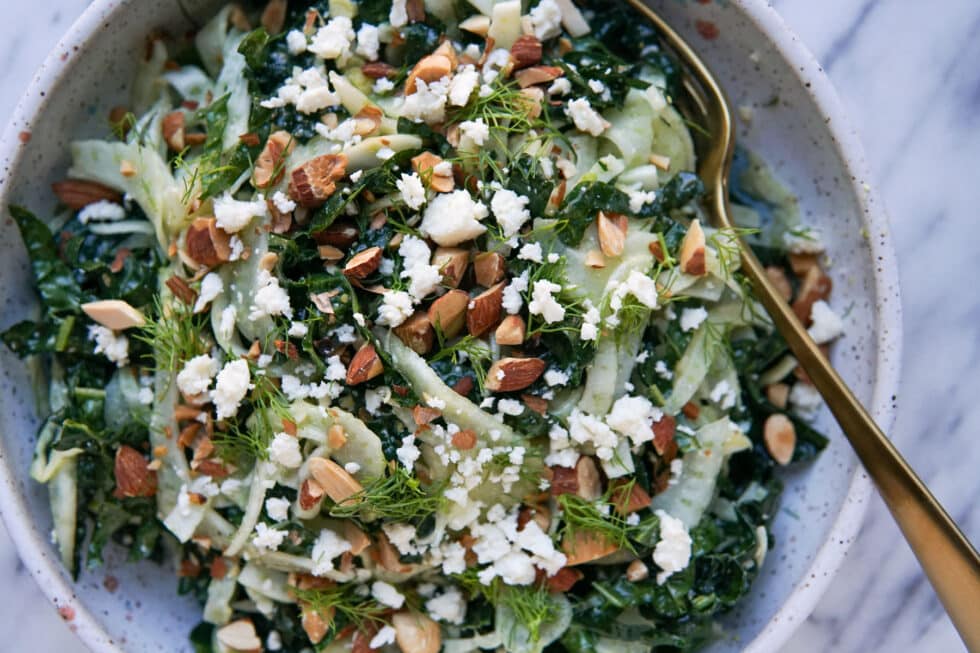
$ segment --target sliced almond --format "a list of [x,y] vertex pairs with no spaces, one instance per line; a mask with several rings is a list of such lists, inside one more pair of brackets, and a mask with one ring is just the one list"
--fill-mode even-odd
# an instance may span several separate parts
[[194,220],[188,228],[185,237],[185,246],[187,254],[193,261],[203,266],[212,267],[229,260],[231,255],[230,235],[216,225],[216,219],[212,217],[202,217]]
[[381,374],[384,370],[383,363],[372,344],[366,343],[359,349],[350,362],[347,372],[346,381],[347,385],[357,385],[374,378]]
[[548,407],[548,400],[538,396],[529,394],[523,394],[521,398],[525,405],[531,410],[543,416],[546,415]]
[[354,255],[347,263],[344,268],[343,273],[347,278],[362,280],[374,273],[380,265],[383,253],[380,247],[374,246],[363,250]]
[[354,117],[355,123],[354,134],[364,137],[373,134],[381,127],[383,115],[382,110],[376,106],[369,104],[363,107]]
[[825,274],[818,264],[809,269],[803,279],[796,299],[792,305],[792,309],[799,319],[806,325],[810,324],[812,306],[816,301],[829,299],[832,289],[832,280]]
[[[665,459],[672,450],[676,456],[677,446],[674,439],[676,428],[676,419],[671,415],[665,413],[660,420],[653,423],[652,428],[654,436],[653,442],[656,453]],[[668,457],[672,459],[673,455]]]
[[370,537],[350,520],[343,520],[343,527],[344,537],[351,545],[350,553],[356,556],[360,554],[371,545],[371,541]]
[[566,565],[570,567],[588,563],[609,555],[618,551],[617,545],[600,534],[580,530],[575,532],[573,537],[564,538],[560,547],[567,557]]
[[514,71],[533,66],[541,62],[542,56],[542,45],[540,40],[532,34],[525,34],[517,38],[517,39],[511,47],[510,52],[511,59],[513,63]]
[[219,642],[226,647],[238,653],[247,653],[260,652],[262,648],[262,643],[257,634],[253,622],[248,619],[238,619],[216,630],[216,636]]
[[307,603],[303,603],[301,609],[301,626],[312,644],[316,645],[321,642],[329,631],[334,620],[336,609],[332,606],[327,606],[325,609],[319,610]]
[[706,272],[705,249],[706,245],[705,236],[698,219],[694,219],[691,223],[681,243],[679,259],[681,270],[686,273],[696,276],[703,276]]
[[445,338],[453,338],[461,332],[465,324],[467,308],[470,300],[469,295],[463,290],[451,290],[444,295],[436,299],[430,306],[428,310],[429,320],[433,327],[441,329]]
[[773,266],[767,266],[765,269],[766,276],[778,293],[784,300],[789,301],[792,296],[792,287],[784,271],[781,267]]
[[266,189],[279,183],[285,173],[284,165],[286,159],[294,148],[294,139],[289,132],[281,130],[270,134],[262,151],[257,157],[252,176],[252,182],[255,187],[261,189]]
[[325,495],[325,491],[315,479],[310,478],[304,480],[301,486],[299,494],[299,504],[302,509],[307,511],[312,510],[320,503]]
[[548,577],[546,581],[549,591],[555,593],[562,593],[569,592],[576,583],[582,579],[585,575],[580,571],[567,566],[560,569],[555,575]]
[[402,653],[438,653],[442,647],[441,630],[440,625],[420,612],[406,610],[395,613],[392,617],[392,625],[395,630],[395,640]]
[[500,319],[505,282],[500,282],[473,298],[469,303],[466,314],[466,322],[469,333],[475,337],[479,337],[483,335],[496,325]]
[[588,456],[581,456],[576,464],[575,470],[577,485],[576,495],[588,501],[596,501],[602,494],[602,485],[598,470],[594,460]]
[[412,411],[413,420],[417,426],[423,426],[429,424],[442,415],[441,410],[427,406],[417,405],[411,409]]
[[610,257],[619,257],[624,251],[628,227],[628,219],[625,215],[600,211],[597,218],[597,233],[599,244],[603,254]]
[[195,304],[198,294],[188,283],[184,278],[172,274],[165,282],[165,284],[172,294],[185,304],[193,306]]
[[427,313],[421,310],[416,312],[404,322],[392,331],[410,348],[418,354],[423,355],[429,352],[434,345],[435,333]]
[[611,501],[619,513],[623,515],[627,515],[649,507],[652,502],[651,496],[641,487],[636,483],[627,483],[614,479],[611,483],[613,490]]
[[112,496],[119,498],[142,497],[150,497],[155,495],[157,490],[157,474],[148,468],[148,461],[138,450],[126,445],[121,445],[116,451],[114,463],[114,475],[116,486]]
[[769,402],[779,409],[785,409],[787,405],[790,389],[789,385],[782,383],[776,383],[765,386],[765,390],[766,396]]
[[457,432],[452,436],[451,441],[452,445],[458,449],[463,450],[471,450],[477,445],[477,437],[476,432],[471,429],[465,429]]
[[444,247],[440,246],[433,252],[431,264],[438,267],[443,276],[443,284],[451,288],[457,288],[460,284],[467,269],[469,261],[469,250],[457,247]]
[[563,76],[564,72],[561,68],[552,66],[545,66],[535,65],[516,72],[514,77],[520,87],[525,88],[553,81],[558,78]]
[[389,78],[395,76],[398,70],[393,66],[384,62],[378,61],[366,63],[362,66],[361,71],[364,76],[373,79]]
[[671,163],[670,157],[654,153],[649,155],[649,162],[662,171],[669,171]]
[[424,57],[418,61],[406,79],[404,90],[405,95],[410,95],[415,93],[417,89],[417,81],[421,80],[428,84],[439,80],[450,75],[453,69],[452,63],[449,57],[441,54],[433,54]]
[[314,158],[297,167],[291,174],[289,186],[289,194],[291,198],[303,206],[309,208],[318,208],[332,195],[336,188],[336,181],[344,177],[348,160],[346,154],[325,154]]
[[70,179],[52,184],[52,189],[61,203],[73,210],[79,210],[93,203],[101,201],[108,201],[121,204],[122,198],[120,193],[104,185],[90,181]]
[[466,19],[459,23],[459,28],[482,37],[486,37],[490,26],[490,17],[480,14],[476,14]]
[[180,152],[184,150],[186,145],[185,136],[185,114],[181,111],[176,111],[168,113],[164,116],[161,122],[162,135],[170,150],[174,152]]
[[790,463],[793,457],[796,444],[796,435],[795,428],[791,420],[785,415],[777,413],[769,416],[764,423],[763,431],[764,441],[766,448],[774,460],[781,465],[786,465]]
[[492,392],[509,392],[523,389],[531,385],[541,376],[546,366],[545,361],[539,358],[521,358],[507,357],[494,362],[489,369],[486,381],[486,388]]
[[372,557],[375,557],[381,566],[387,571],[398,574],[404,574],[411,571],[412,567],[401,562],[398,552],[390,542],[384,532],[380,531],[376,536],[374,547],[372,550]]
[[342,467],[330,459],[314,456],[308,460],[308,468],[311,475],[322,488],[327,495],[336,503],[340,504],[364,489],[361,484],[349,473]]
[[473,262],[474,273],[476,282],[479,285],[488,288],[501,281],[506,274],[506,261],[502,255],[496,252],[485,252],[477,255]]
[[451,39],[445,39],[440,44],[433,52],[433,54],[443,56],[449,59],[452,69],[455,69],[459,63],[456,51]]
[[440,174],[436,173],[437,168],[444,160],[440,157],[430,152],[426,151],[412,158],[412,166],[416,173],[421,177],[422,181],[434,190],[438,192],[451,192],[455,186],[455,181],[451,171]]
[[131,328],[144,326],[147,322],[144,316],[139,310],[122,300],[100,300],[81,304],[82,310],[94,321],[114,331],[125,330]]
[[273,36],[277,35],[282,32],[285,23],[287,8],[287,0],[269,0],[260,18],[260,23],[267,33]]
[[523,344],[526,327],[524,320],[519,315],[507,315],[496,329],[495,334],[496,342],[500,345],[504,345],[515,346]]
[[627,567],[625,574],[628,581],[633,582],[639,582],[645,580],[649,577],[649,569],[643,561],[638,559],[632,561]]
[[320,245],[316,248],[321,259],[333,263],[341,261],[345,256],[344,252],[338,248],[331,245]]
[[349,248],[356,242],[360,235],[359,229],[354,225],[348,222],[342,221],[338,221],[326,228],[313,234],[314,240],[321,245],[331,245],[344,250]]

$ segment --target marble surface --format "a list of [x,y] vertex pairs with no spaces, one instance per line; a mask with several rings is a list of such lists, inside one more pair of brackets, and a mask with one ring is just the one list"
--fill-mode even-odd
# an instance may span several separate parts
[[[980,382],[980,299],[971,287],[980,276],[980,232],[975,226],[978,193],[976,174],[980,160],[980,4],[969,0],[947,0],[938,11],[936,4],[897,0],[773,0],[774,6],[825,66],[864,142],[871,167],[891,216],[903,287],[905,351],[898,417],[892,438],[975,543],[980,541],[980,514],[973,510],[973,498],[980,494],[980,450],[973,437],[980,428],[980,409],[974,394]],[[838,653],[928,651],[957,653],[965,650],[880,499],[874,498],[860,536],[831,588],[785,650],[795,653],[834,651]],[[37,3],[6,2],[4,19],[0,24],[0,116],[7,117],[40,62],[89,0],[43,0]],[[0,582],[6,589],[0,601],[0,639],[3,650],[81,652],[85,650],[45,600],[21,564],[0,523]]]

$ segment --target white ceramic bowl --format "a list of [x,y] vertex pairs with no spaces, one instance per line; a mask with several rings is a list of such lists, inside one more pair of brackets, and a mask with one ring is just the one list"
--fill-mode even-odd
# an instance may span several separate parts
[[[843,118],[838,99],[817,63],[764,0],[734,0],[712,3],[654,0],[650,4],[693,44],[716,73],[734,105],[754,108],[754,120],[739,127],[738,140],[761,154],[800,197],[804,219],[823,230],[833,260],[834,304],[846,311],[847,337],[834,348],[833,361],[884,429],[892,425],[898,377],[901,322],[897,274],[885,213],[871,190],[859,144]],[[24,561],[45,592],[92,651],[105,652],[190,651],[186,636],[200,615],[192,600],[175,596],[175,577],[168,565],[127,564],[117,556],[108,558],[106,568],[70,581],[49,541],[51,522],[45,489],[29,480],[28,471],[37,423],[26,366],[4,349],[0,356],[0,501],[4,519]],[[64,175],[68,162],[68,142],[76,137],[104,135],[108,108],[123,102],[147,31],[160,26],[178,34],[207,17],[223,0],[95,0],[46,61],[18,106],[0,149],[0,206],[18,203],[42,213],[54,207],[49,185]],[[871,487],[843,438],[825,415],[822,426],[832,434],[832,444],[814,465],[792,471],[775,526],[776,543],[749,598],[726,619],[729,635],[710,650],[774,651],[786,642],[826,588],[859,527]],[[3,307],[2,328],[28,316],[36,305],[26,255],[11,219],[0,221],[0,301]],[[118,589],[111,593],[102,586],[107,573],[120,580]]]

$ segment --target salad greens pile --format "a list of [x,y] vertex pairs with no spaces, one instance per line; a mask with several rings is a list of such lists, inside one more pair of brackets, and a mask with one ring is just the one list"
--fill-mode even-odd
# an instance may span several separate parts
[[10,207],[30,257],[42,311],[1,334],[8,349],[44,363],[43,414],[31,476],[49,487],[57,547],[72,572],[99,567],[110,540],[136,560],[175,561],[179,592],[200,600],[203,620],[189,636],[196,651],[603,652],[691,652],[719,635],[716,618],[746,596],[774,542],[770,531],[781,489],[778,467],[811,461],[828,442],[808,424],[821,400],[754,299],[740,268],[739,237],[749,237],[771,277],[821,344],[842,335],[842,322],[830,307],[819,234],[800,225],[795,200],[752,154],[738,152],[732,184],[739,231],[716,230],[704,224],[690,127],[674,107],[679,70],[642,17],[613,0],[503,0],[273,0],[252,9],[230,4],[189,40],[150,39],[128,110],[112,110],[110,138],[73,142],[68,179],[53,186],[61,209],[44,221],[22,207]]

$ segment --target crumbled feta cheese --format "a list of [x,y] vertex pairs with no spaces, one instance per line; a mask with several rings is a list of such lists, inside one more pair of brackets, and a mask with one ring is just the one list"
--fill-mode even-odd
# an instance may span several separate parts
[[613,459],[619,439],[613,430],[605,423],[597,417],[580,411],[576,407],[571,414],[568,421],[569,427],[568,433],[571,439],[580,444],[591,443],[595,448],[597,457],[604,462]]
[[571,118],[577,129],[597,137],[603,133],[610,125],[601,115],[592,108],[588,100],[584,98],[578,98],[568,102],[566,110],[566,114]]
[[339,103],[339,99],[330,89],[325,75],[322,69],[313,67],[304,70],[298,67],[294,67],[291,75],[277,91],[277,95],[261,102],[261,106],[272,109],[293,104],[300,113],[310,114]]
[[231,251],[229,257],[230,262],[239,260],[244,252],[244,242],[236,235],[232,235],[229,243]]
[[594,80],[588,80],[587,84],[592,91],[597,94],[601,94],[606,91],[606,86],[601,81],[592,79]]
[[523,304],[522,293],[527,290],[529,282],[529,273],[526,269],[522,274],[512,279],[503,291],[502,306],[508,314],[517,314],[520,310]]
[[636,270],[632,270],[626,280],[625,285],[629,292],[642,304],[648,308],[652,309],[656,309],[658,305],[658,294],[655,281],[648,276]]
[[425,607],[430,616],[436,620],[458,625],[464,622],[466,613],[467,603],[464,597],[458,588],[454,587],[449,587],[441,594],[426,601]]
[[548,369],[544,375],[545,382],[550,386],[559,386],[566,385],[570,378],[568,374],[562,371],[554,369]]
[[396,636],[396,631],[391,625],[383,625],[370,641],[367,647],[372,650],[377,650],[394,643]]
[[459,149],[472,151],[485,144],[489,136],[489,127],[481,118],[474,121],[470,120],[459,123],[460,134]]
[[566,95],[572,91],[571,82],[565,77],[560,77],[553,82],[548,89],[548,95]]
[[402,199],[409,208],[413,210],[417,210],[422,207],[426,200],[425,189],[418,174],[413,172],[411,175],[402,173],[399,180],[396,181],[396,186],[400,194]]
[[287,535],[286,531],[278,530],[260,522],[256,525],[255,534],[251,542],[255,547],[269,551],[274,551],[279,548]]
[[559,322],[565,318],[565,309],[555,298],[553,294],[562,291],[560,285],[547,280],[538,280],[533,283],[532,296],[528,306],[530,314],[539,315],[549,324]]
[[707,311],[702,307],[686,308],[681,312],[680,323],[682,330],[686,332],[696,329],[707,319],[708,315]]
[[823,300],[818,300],[812,305],[811,312],[812,325],[807,329],[809,334],[817,344],[825,344],[841,336],[844,332],[844,325],[842,319],[832,310],[827,302]]
[[121,220],[126,217],[126,212],[123,206],[114,202],[107,200],[101,200],[87,205],[78,212],[78,219],[83,225],[93,220],[98,221],[114,221]]
[[657,543],[652,556],[655,563],[663,570],[657,574],[657,583],[661,585],[674,573],[684,570],[690,562],[692,540],[682,521],[661,510],[657,510],[656,514],[660,521],[660,539]]
[[[390,80],[384,77],[383,77],[376,80],[372,87],[373,92],[380,95],[390,92],[395,89],[394,83]],[[353,179],[353,175],[351,175],[352,181]]]
[[253,298],[253,303],[250,309],[249,319],[254,320],[277,315],[283,315],[292,318],[292,310],[288,294],[285,289],[281,288],[278,279],[265,270],[259,270],[258,287]]
[[266,648],[270,651],[278,651],[282,649],[282,638],[279,632],[275,630],[270,630],[266,639]]
[[499,576],[503,582],[509,585],[530,585],[536,577],[535,568],[530,556],[520,551],[511,551],[495,562],[492,568],[495,576]]
[[663,412],[644,397],[626,395],[616,400],[606,418],[606,423],[615,430],[629,437],[635,447],[653,439],[652,425],[663,417]]
[[361,469],[361,465],[355,462],[349,462],[343,465],[346,472],[352,475],[357,474]]
[[[409,235],[404,237],[399,247],[399,254],[403,259],[401,277],[409,280],[408,292],[417,303],[437,289],[442,282],[443,276],[438,266],[430,264],[431,252],[427,243],[416,236]],[[438,198],[430,205],[429,210],[437,203]]]
[[382,528],[391,544],[403,555],[410,555],[418,553],[418,548],[414,542],[417,535],[417,530],[415,526],[405,523],[384,523]]
[[309,330],[307,325],[301,322],[293,322],[287,332],[287,334],[291,337],[301,338],[306,336]]
[[220,314],[218,326],[216,330],[216,334],[220,339],[225,341],[229,340],[233,337],[235,329],[237,317],[237,312],[234,306],[228,305]]
[[644,205],[653,202],[656,198],[656,191],[642,191],[638,189],[626,190],[629,201],[629,207],[631,212],[636,213],[640,212]]
[[296,208],[297,204],[281,191],[276,191],[272,198],[272,201],[277,210],[281,213],[286,214],[293,212]]
[[654,370],[660,377],[666,380],[671,380],[673,377],[673,373],[667,366],[666,361],[660,360],[655,363]]
[[419,228],[421,232],[442,246],[453,246],[476,237],[484,233],[487,229],[480,221],[488,216],[487,207],[480,202],[474,201],[467,191],[462,189],[447,193],[441,193],[428,204]]
[[498,189],[491,198],[490,207],[496,220],[502,229],[503,238],[509,238],[517,234],[523,226],[531,217],[528,208],[529,198],[519,195],[510,189]]
[[117,334],[106,327],[99,325],[90,325],[88,328],[88,340],[95,342],[94,353],[98,354],[101,353],[105,355],[107,359],[119,366],[125,366],[128,362],[128,338],[122,334]]
[[473,65],[467,64],[459,68],[455,73],[449,84],[448,97],[450,105],[455,106],[464,106],[468,103],[469,99],[479,83],[479,74]]
[[318,29],[307,49],[314,54],[323,59],[334,59],[343,58],[349,55],[351,42],[356,38],[351,19],[345,16],[335,16],[328,22]]
[[210,272],[202,279],[199,293],[193,309],[195,313],[205,310],[209,304],[223,292],[224,288],[223,282],[221,276],[215,272]]
[[561,27],[562,13],[558,4],[553,0],[542,0],[530,11],[530,19],[534,30],[534,34],[541,42],[561,35]]
[[288,520],[290,503],[288,499],[276,497],[271,497],[265,500],[265,509],[268,516],[277,522]]
[[719,405],[722,410],[727,410],[735,406],[737,399],[737,394],[735,389],[733,389],[727,380],[721,380],[713,387],[709,394],[709,399],[713,402]]
[[518,259],[539,263],[543,263],[543,253],[540,243],[535,242],[524,244],[518,253]]
[[815,416],[823,402],[822,396],[813,386],[802,382],[798,382],[793,385],[788,397],[789,403],[798,414],[803,417],[809,419]]
[[435,124],[443,121],[445,117],[445,108],[448,98],[450,80],[445,78],[428,83],[420,79],[416,81],[416,91],[405,97],[400,110],[401,116],[415,122],[424,121],[429,124]]
[[346,368],[338,355],[334,355],[327,359],[327,368],[324,374],[324,378],[328,381],[338,381],[346,379]]
[[312,572],[314,576],[322,576],[334,570],[333,560],[342,554],[351,550],[351,544],[345,539],[330,529],[322,529],[314,544],[311,555],[314,565]]
[[396,609],[401,608],[405,601],[405,597],[392,585],[384,581],[374,581],[371,587],[371,594],[380,604]]
[[210,387],[212,379],[218,374],[219,364],[210,355],[204,354],[188,360],[177,376],[177,385],[182,394],[188,397],[194,397],[207,391]]
[[269,459],[282,467],[289,469],[296,469],[302,465],[303,459],[298,438],[283,432],[276,433],[268,448]]
[[407,8],[407,0],[393,0],[389,15],[389,22],[391,26],[397,28],[406,25],[408,21]]
[[370,61],[378,60],[380,44],[380,32],[377,26],[366,23],[363,23],[357,32],[357,44],[355,53]]
[[222,420],[235,415],[241,402],[244,398],[248,391],[250,382],[250,374],[247,361],[239,359],[227,363],[218,374],[215,388],[211,392],[211,398],[215,406],[218,420]]
[[580,338],[585,341],[595,341],[598,337],[598,326],[601,319],[601,315],[599,309],[592,304],[590,300],[586,299],[585,302],[586,311],[583,317],[583,322],[580,329]]
[[415,442],[416,439],[414,435],[409,435],[404,438],[402,442],[402,446],[396,449],[396,454],[399,460],[407,469],[412,470],[421,453]]
[[216,220],[215,225],[230,234],[239,232],[251,222],[253,218],[266,216],[268,209],[266,202],[260,197],[253,201],[238,201],[226,193],[213,201],[213,209]]
[[505,415],[517,416],[524,412],[524,406],[520,401],[513,399],[508,399],[500,399],[497,403],[497,410],[501,413]]
[[383,295],[382,303],[379,306],[377,324],[381,326],[389,326],[393,328],[400,325],[414,313],[412,297],[407,292],[401,291],[389,291]]
[[302,31],[294,29],[289,31],[286,36],[287,48],[291,55],[296,56],[306,52],[307,46],[307,37]]
[[138,402],[142,405],[152,405],[154,398],[154,394],[152,389],[148,387],[141,387],[137,395]]

